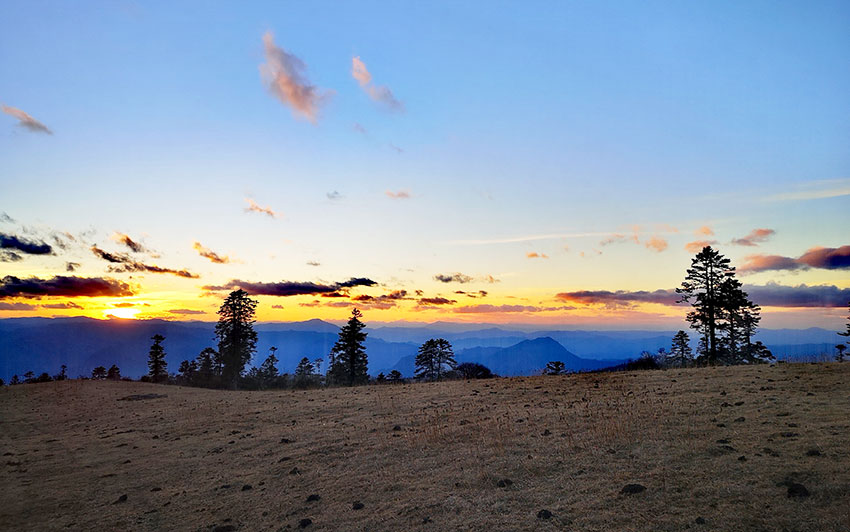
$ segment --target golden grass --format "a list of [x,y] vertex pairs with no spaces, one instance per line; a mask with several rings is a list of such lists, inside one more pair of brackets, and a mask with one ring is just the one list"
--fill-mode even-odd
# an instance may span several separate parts
[[[582,530],[605,531],[753,530],[850,531],[850,364],[780,365],[524,378],[304,391],[228,392],[137,383],[77,381],[10,387],[0,389],[1,529],[15,530],[209,530],[228,524],[238,530],[296,530],[303,518],[313,521],[307,530]],[[801,499],[787,497],[788,480],[804,484],[812,495]],[[647,490],[631,496],[619,493],[626,483],[641,483]],[[123,396],[154,393],[168,397],[120,402]],[[553,512],[550,520],[536,517],[542,508]]]

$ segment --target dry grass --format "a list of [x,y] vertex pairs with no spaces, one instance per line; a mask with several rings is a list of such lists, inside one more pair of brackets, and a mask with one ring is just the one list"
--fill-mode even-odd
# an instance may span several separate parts
[[[12,530],[209,530],[225,524],[240,530],[294,529],[307,517],[315,530],[668,530],[850,530],[850,364],[785,365],[529,378],[286,392],[227,392],[123,382],[63,382],[0,389],[0,485],[3,490],[0,527]],[[802,499],[789,499],[784,481],[804,483],[812,495]],[[167,394],[165,398],[119,402],[127,394]],[[631,496],[619,493],[626,483],[641,483],[647,490]],[[538,519],[540,509],[551,510],[552,519]],[[513,481],[508,487],[496,486],[504,478]],[[310,494],[319,494],[320,501],[306,502]]]

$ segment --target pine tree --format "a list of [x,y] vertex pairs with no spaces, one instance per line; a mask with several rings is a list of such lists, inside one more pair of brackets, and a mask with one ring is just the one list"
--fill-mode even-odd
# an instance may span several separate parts
[[565,373],[565,364],[561,361],[552,361],[548,362],[544,371],[544,374],[549,375],[561,375]]
[[[847,331],[838,333],[841,336],[846,337],[850,337],[850,316],[849,314],[847,318],[848,322],[846,325],[846,330]],[[848,304],[848,309],[850,309],[850,301]],[[846,342],[846,343],[850,343],[850,342]]]
[[161,345],[165,338],[161,334],[156,334],[152,337],[153,343],[149,352],[149,358],[148,363],[150,380],[155,383],[166,381],[168,379],[167,366],[164,347]]
[[222,384],[236,390],[240,378],[244,371],[245,366],[251,359],[256,349],[257,335],[254,329],[256,307],[258,302],[249,298],[248,293],[240,289],[230,293],[221,306],[218,312],[219,320],[215,329],[216,335],[219,340],[218,351],[220,358],[222,377]]
[[678,367],[688,367],[693,361],[693,356],[691,348],[689,344],[689,338],[686,332],[680,329],[673,338],[669,357],[669,364]]
[[328,377],[333,383],[351,386],[368,382],[368,360],[364,345],[367,333],[363,332],[365,325],[360,319],[363,315],[356,307],[346,325],[341,328],[338,339],[331,351],[329,357],[329,367]]
[[56,375],[54,376],[54,380],[58,381],[62,381],[67,380],[67,366],[63,363],[60,368],[60,372]]
[[721,288],[723,281],[734,275],[734,269],[728,259],[707,245],[692,259],[691,266],[687,271],[687,275],[680,288],[676,288],[676,292],[681,296],[679,302],[686,302],[692,305],[694,310],[688,313],[686,319],[692,326],[703,334],[703,341],[700,348],[705,349],[701,354],[709,365],[719,363],[718,327],[723,315]]
[[198,385],[208,387],[213,385],[216,376],[215,369],[215,363],[214,361],[217,356],[217,352],[212,347],[208,347],[203,349],[196,359],[197,369],[196,381]]
[[391,383],[399,383],[403,381],[403,378],[401,373],[397,370],[391,370],[387,376],[387,381]]
[[92,370],[91,378],[97,380],[102,380],[106,378],[107,374],[107,369],[103,366],[98,366]]
[[279,376],[277,365],[279,361],[275,355],[277,348],[271,346],[269,355],[261,365],[259,369],[259,374],[261,382],[261,388],[265,388],[272,387],[276,382]]
[[376,379],[376,383],[381,384],[382,384],[386,383],[387,379],[383,372],[382,372],[377,375]]
[[16,373],[11,379],[9,385],[16,385],[21,384],[20,378],[19,377]]
[[415,377],[431,381],[436,380],[440,380],[446,371],[453,369],[457,366],[454,356],[451,344],[445,339],[440,338],[438,339],[430,339],[421,345],[415,360],[415,364],[416,370]]
[[106,378],[110,380],[121,380],[120,368],[114,364],[108,369],[107,373]]
[[36,379],[35,375],[33,371],[28,371],[23,374],[25,384],[29,384],[34,383]]
[[843,362],[844,360],[844,353],[847,347],[845,344],[837,344],[835,347],[837,351],[837,353],[835,359],[838,362]]

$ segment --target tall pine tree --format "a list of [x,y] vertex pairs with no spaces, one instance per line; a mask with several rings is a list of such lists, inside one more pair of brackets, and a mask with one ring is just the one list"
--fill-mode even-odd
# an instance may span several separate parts
[[691,348],[689,344],[689,338],[686,332],[680,329],[674,336],[672,340],[671,351],[668,360],[669,364],[678,367],[686,367],[691,364],[693,360],[693,356]]
[[440,338],[438,339],[430,339],[421,345],[415,360],[415,364],[416,370],[415,377],[427,380],[440,380],[447,371],[455,368],[457,364],[455,360],[453,350],[451,344],[445,339]]
[[152,338],[153,342],[149,352],[149,358],[148,363],[149,371],[149,375],[152,381],[156,383],[168,380],[167,363],[165,359],[165,351],[162,342],[166,338],[159,334],[155,334]]
[[248,293],[240,289],[230,293],[221,306],[218,312],[219,318],[215,331],[218,341],[219,361],[221,365],[221,377],[223,385],[236,389],[240,378],[244,371],[245,366],[251,359],[256,349],[257,335],[254,329],[256,307],[258,302],[248,297]]
[[346,325],[341,328],[338,339],[330,352],[328,378],[333,383],[351,386],[368,382],[368,360],[364,345],[367,335],[363,330],[366,326],[360,319],[363,315],[356,307]]

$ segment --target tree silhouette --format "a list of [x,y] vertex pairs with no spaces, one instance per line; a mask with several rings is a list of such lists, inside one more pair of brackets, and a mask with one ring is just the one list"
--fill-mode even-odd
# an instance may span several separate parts
[[844,344],[837,344],[835,347],[837,351],[837,356],[836,354],[835,360],[838,362],[843,362],[844,360],[844,352],[847,348],[848,347]]
[[360,320],[362,313],[356,308],[352,310],[352,314],[346,325],[341,328],[337,341],[330,352],[328,377],[333,383],[351,386],[368,382],[368,360],[364,345],[368,333],[362,332],[366,325]]
[[24,383],[29,384],[34,383],[35,381],[35,375],[33,371],[28,371],[23,374],[24,382]]
[[686,367],[691,364],[693,360],[693,356],[691,348],[689,344],[689,338],[686,332],[680,329],[674,336],[672,340],[671,351],[668,358],[671,365],[682,367]]
[[561,361],[549,361],[544,370],[544,374],[549,375],[561,375],[565,373],[565,364]]
[[153,343],[149,352],[149,358],[148,362],[149,374],[151,381],[155,383],[166,381],[168,377],[167,368],[167,363],[165,359],[165,351],[163,346],[161,345],[165,338],[161,334],[156,334],[152,337]]
[[219,341],[218,350],[220,357],[223,384],[233,389],[237,388],[239,378],[242,374],[246,365],[251,359],[256,349],[257,335],[254,329],[256,307],[258,302],[248,297],[248,293],[240,289],[230,293],[221,306],[218,312],[220,318],[214,330]]
[[60,368],[60,372],[56,375],[54,376],[54,380],[58,381],[62,381],[67,380],[67,366],[63,363]]
[[680,288],[676,288],[676,292],[681,296],[679,302],[686,302],[692,305],[694,310],[688,313],[686,320],[704,336],[701,346],[704,350],[702,354],[708,364],[715,364],[719,362],[718,349],[718,322],[722,315],[722,302],[721,287],[724,281],[735,274],[728,258],[706,245],[692,260],[691,267],[687,269],[687,275]]
[[[848,322],[846,325],[846,330],[847,331],[838,333],[841,336],[846,337],[850,337],[850,313],[847,318]],[[850,302],[848,302],[848,307],[850,310]]]
[[391,370],[387,376],[387,381],[394,384],[399,383],[403,381],[403,377],[401,373],[397,370]]
[[217,356],[217,352],[212,347],[206,347],[201,352],[196,359],[197,368],[196,383],[202,386],[212,386],[216,376],[215,369],[215,363],[214,361]]
[[121,376],[119,367],[114,364],[108,369],[107,373],[106,378],[110,380],[120,380]]
[[279,377],[279,372],[276,366],[279,362],[275,354],[277,347],[271,347],[269,355],[261,365],[259,369],[260,387],[265,388],[272,387],[276,382]]
[[106,378],[107,374],[107,369],[103,366],[98,366],[92,370],[91,378],[97,380],[102,380]]
[[445,339],[440,338],[438,339],[429,339],[419,347],[418,353],[415,359],[415,366],[416,368],[415,377],[431,381],[436,380],[440,380],[447,370],[454,369],[457,365],[454,356],[451,344]]
[[4,386],[5,385],[5,381],[1,378],[0,379],[0,386]]
[[457,373],[463,378],[468,379],[484,379],[491,378],[494,376],[491,370],[482,364],[471,362],[466,362],[458,365],[456,369]]
[[379,384],[384,384],[387,380],[387,379],[383,372],[382,372],[377,375],[376,379],[376,383]]
[[180,364],[178,371],[180,384],[187,385],[191,385],[197,382],[198,363],[194,360],[191,361],[187,360],[183,360]]
[[16,385],[21,384],[21,381],[18,375],[16,373],[11,379],[9,384],[12,385]]

